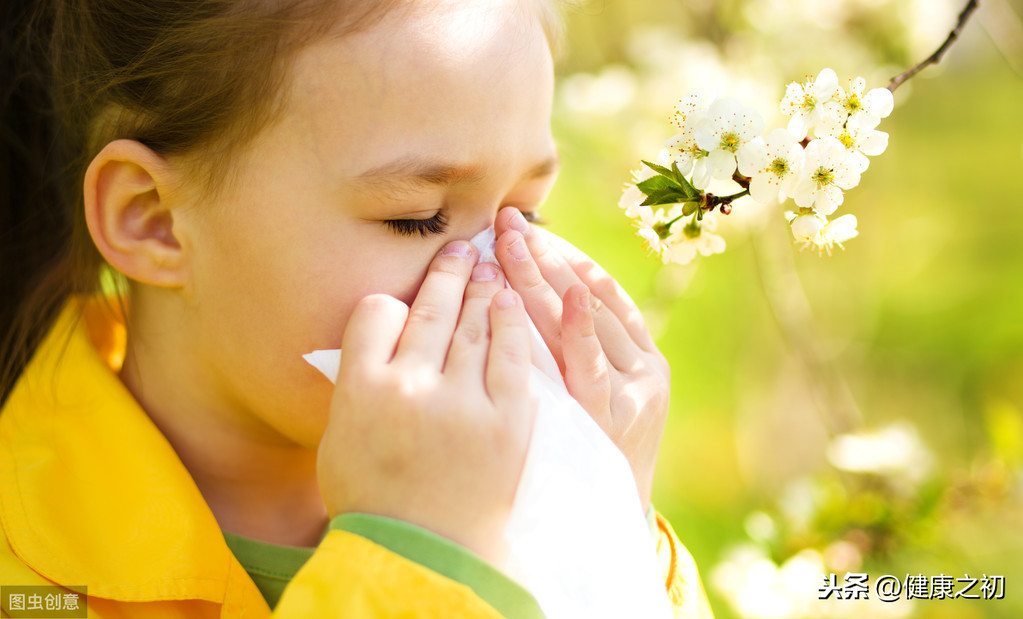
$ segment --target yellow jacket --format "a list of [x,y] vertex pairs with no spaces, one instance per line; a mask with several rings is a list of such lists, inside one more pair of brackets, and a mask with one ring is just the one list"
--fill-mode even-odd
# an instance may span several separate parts
[[[87,585],[89,617],[239,617],[270,617],[271,610],[254,583],[230,551],[215,518],[174,450],[115,375],[124,354],[124,329],[90,304],[79,321],[73,305],[67,308],[23,374],[0,414],[0,523],[5,534],[0,549],[0,585],[59,585],[69,590]],[[352,532],[331,529],[285,590],[272,615],[281,619],[319,617],[498,617],[503,616],[473,589]],[[657,518],[661,536],[658,547],[677,618],[710,617],[693,563],[664,520]]]

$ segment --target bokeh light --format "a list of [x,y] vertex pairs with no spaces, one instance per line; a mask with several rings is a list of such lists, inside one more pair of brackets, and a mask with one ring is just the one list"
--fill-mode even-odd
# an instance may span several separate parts
[[[898,88],[894,113],[880,126],[891,135],[888,151],[876,160],[841,208],[858,216],[860,235],[830,259],[794,250],[780,211],[736,207],[731,216],[718,218],[728,251],[681,267],[648,258],[616,201],[640,158],[653,158],[672,131],[667,121],[677,99],[694,89],[740,99],[774,125],[785,83],[832,66],[841,77],[862,75],[873,88],[927,56],[945,38],[963,4],[957,0],[748,0],[630,3],[593,0],[568,9],[569,46],[560,67],[554,123],[563,162],[562,176],[543,212],[554,231],[581,247],[616,276],[639,304],[674,371],[671,411],[662,446],[654,500],[695,556],[718,618],[801,617],[1009,618],[1023,616],[1023,291],[1023,77],[1017,72],[1023,63],[1023,5],[1006,0],[986,0],[943,62]],[[823,574],[852,572],[880,575],[1004,575],[1005,598],[997,600],[817,600]]]

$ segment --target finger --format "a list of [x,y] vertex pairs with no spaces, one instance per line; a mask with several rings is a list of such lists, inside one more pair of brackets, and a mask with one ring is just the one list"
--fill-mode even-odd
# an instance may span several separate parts
[[544,278],[551,286],[559,297],[563,297],[568,288],[582,282],[565,259],[557,252],[553,250],[547,240],[546,235],[540,234],[540,230],[527,222],[519,209],[512,207],[505,207],[499,212],[495,222],[495,231],[515,230],[523,236],[531,256]]
[[394,363],[428,364],[440,371],[443,365],[462,305],[463,295],[476,259],[476,249],[467,241],[455,241],[445,246],[432,262],[425,279],[412,305],[394,357]]
[[342,340],[343,353],[340,372],[344,373],[347,367],[360,367],[384,365],[390,362],[407,319],[409,310],[408,306],[396,298],[383,294],[373,294],[360,300],[349,317]]
[[563,323],[563,351],[565,359],[565,381],[569,392],[602,428],[610,423],[610,387],[608,363],[595,330],[591,308],[589,291],[584,285],[580,284],[569,289],[564,298]]
[[[559,298],[563,299],[570,287],[584,284],[568,262],[548,241],[555,236],[528,224],[518,209],[511,207],[507,207],[499,213],[496,225],[504,229],[519,231],[523,235],[531,257],[543,278]],[[619,370],[626,371],[633,369],[639,360],[637,344],[632,335],[623,325],[617,314],[605,307],[598,295],[592,299],[592,312],[597,334],[608,360]],[[527,302],[527,308],[532,309]]]
[[525,308],[558,364],[560,371],[565,371],[561,349],[561,298],[545,279],[532,257],[521,233],[514,230],[507,230],[496,240],[495,253],[509,283],[521,297]]
[[490,307],[491,337],[486,370],[486,387],[491,400],[502,411],[517,411],[526,410],[528,403],[529,380],[531,359],[530,336],[527,316],[521,298],[514,290],[504,289],[495,294]]
[[444,373],[467,377],[473,380],[473,384],[483,384],[487,357],[490,341],[490,324],[489,309],[494,295],[505,287],[504,277],[497,265],[490,263],[482,263],[475,266],[465,293],[462,310],[454,334],[445,364]]
[[567,241],[544,230],[536,229],[537,233],[545,236],[550,246],[565,259],[582,282],[618,319],[634,342],[645,352],[656,352],[657,348],[646,326],[641,313],[635,303],[613,277],[586,255]]

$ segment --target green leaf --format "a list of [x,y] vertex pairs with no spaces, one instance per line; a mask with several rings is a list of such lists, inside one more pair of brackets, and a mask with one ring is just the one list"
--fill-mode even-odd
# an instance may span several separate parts
[[674,178],[679,184],[685,183],[685,178],[681,173],[677,165],[677,162],[673,161],[671,167],[671,171]]
[[669,204],[689,203],[690,202],[697,203],[700,201],[699,197],[693,197],[687,196],[677,188],[668,188],[653,191],[641,205],[647,206]]
[[680,173],[676,162],[672,162],[672,170],[674,179],[683,190],[690,196],[695,197],[701,193]]
[[687,202],[683,207],[683,214],[687,216],[691,215],[699,210],[699,203],[695,201]]
[[668,169],[664,167],[645,160],[641,160],[642,163],[656,172],[668,178],[672,178],[672,172]]
[[649,206],[667,204],[675,204],[683,201],[687,198],[677,191],[679,190],[672,188],[657,190],[649,194],[647,198],[641,205],[645,206]]
[[670,188],[677,189],[678,187],[676,183],[671,179],[658,175],[637,183],[637,188],[639,189],[645,194],[649,196],[653,192]]

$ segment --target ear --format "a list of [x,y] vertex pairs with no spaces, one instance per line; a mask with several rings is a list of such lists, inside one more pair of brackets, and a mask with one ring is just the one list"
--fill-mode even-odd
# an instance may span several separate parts
[[131,279],[156,286],[181,287],[186,283],[185,257],[182,245],[174,235],[174,211],[170,200],[175,172],[167,160],[139,142],[121,138],[107,144],[90,163],[84,179],[84,203],[87,226],[97,248],[111,266]]

